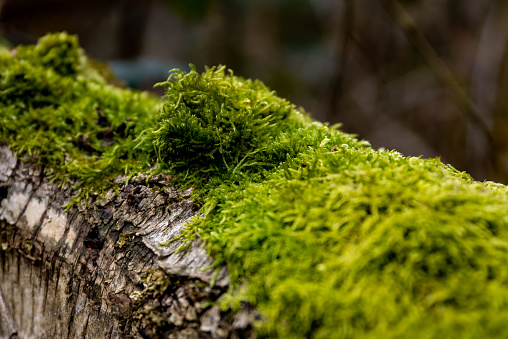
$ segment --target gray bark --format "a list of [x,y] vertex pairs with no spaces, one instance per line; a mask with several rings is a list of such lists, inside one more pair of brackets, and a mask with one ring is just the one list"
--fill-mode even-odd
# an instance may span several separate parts
[[[21,338],[90,338],[147,337],[192,338],[251,337],[251,321],[258,316],[248,304],[235,315],[221,311],[216,303],[227,290],[229,279],[226,267],[218,271],[204,269],[214,263],[196,239],[187,251],[176,252],[181,240],[164,247],[159,244],[179,235],[186,222],[196,213],[197,207],[190,199],[191,189],[180,190],[171,184],[171,177],[158,175],[148,179],[142,175],[135,177],[126,185],[120,184],[119,192],[110,191],[102,198],[95,196],[65,212],[63,207],[75,193],[69,183],[62,188],[48,180],[40,166],[24,161],[19,161],[6,144],[0,144],[0,282]],[[3,325],[0,336],[8,337]],[[215,286],[210,284],[215,278]],[[125,178],[119,178],[121,184]]]

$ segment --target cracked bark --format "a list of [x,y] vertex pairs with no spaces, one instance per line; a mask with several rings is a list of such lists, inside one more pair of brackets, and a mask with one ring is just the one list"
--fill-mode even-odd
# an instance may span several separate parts
[[[252,337],[251,323],[259,315],[247,304],[236,315],[221,311],[215,303],[227,290],[229,279],[226,267],[217,271],[204,269],[214,262],[203,249],[199,240],[194,241],[187,251],[175,253],[181,242],[176,241],[165,247],[158,245],[179,235],[189,218],[196,213],[196,206],[190,199],[191,189],[181,190],[171,185],[171,178],[161,175],[149,178],[142,175],[133,178],[128,185],[121,185],[118,194],[112,190],[102,198],[95,196],[65,212],[62,207],[76,193],[68,186],[61,188],[49,182],[40,166],[18,160],[6,144],[0,144],[0,280],[9,306],[21,338],[152,338],[237,338]],[[3,324],[0,330],[0,337],[9,336]],[[216,278],[214,286],[209,285]]]

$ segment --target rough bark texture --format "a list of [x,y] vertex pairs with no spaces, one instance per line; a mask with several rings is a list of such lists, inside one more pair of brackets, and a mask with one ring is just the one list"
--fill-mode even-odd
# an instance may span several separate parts
[[[90,197],[89,202],[70,208],[66,213],[62,207],[75,194],[69,186],[61,188],[49,182],[40,166],[18,160],[5,143],[0,146],[0,279],[10,308],[22,338],[103,338],[136,337],[201,338],[251,337],[251,321],[258,316],[247,304],[236,315],[221,311],[215,303],[226,290],[229,282],[226,267],[219,271],[203,270],[213,262],[203,249],[199,241],[194,241],[188,251],[175,252],[181,243],[177,241],[168,246],[158,245],[178,235],[190,217],[196,213],[196,207],[190,199],[191,189],[179,190],[171,185],[171,178],[161,175],[148,178],[142,175],[132,179],[128,185],[121,185],[119,192],[109,191],[104,198]],[[6,330],[2,327],[0,335],[6,337]],[[212,279],[216,283],[210,288]]]

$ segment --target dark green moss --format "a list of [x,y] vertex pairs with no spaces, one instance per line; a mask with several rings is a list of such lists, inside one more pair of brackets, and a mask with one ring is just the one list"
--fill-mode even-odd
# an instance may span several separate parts
[[[180,183],[197,187],[194,199],[204,206],[181,236],[190,241],[198,236],[204,241],[217,266],[228,265],[231,276],[230,293],[221,306],[236,309],[243,300],[254,304],[264,314],[264,321],[256,325],[258,336],[285,338],[405,338],[410,337],[505,338],[508,334],[508,192],[505,186],[487,182],[480,183],[435,159],[404,157],[395,151],[373,150],[369,145],[324,124],[312,121],[305,113],[278,97],[261,83],[236,77],[221,68],[210,68],[200,75],[192,66],[189,74],[176,69],[162,85],[167,91],[165,105],[156,113],[156,103],[145,95],[111,87],[88,65],[82,53],[67,35],[57,35],[40,41],[43,46],[18,48],[18,55],[8,51],[0,52],[0,139],[9,142],[15,150],[46,166],[55,178],[71,178],[93,190],[100,190],[119,173],[131,174],[157,166],[159,171],[169,171],[178,177]],[[37,50],[54,51],[55,62],[37,55]]]
[[178,173],[185,172],[185,182],[200,188],[204,187],[207,192],[213,187],[226,183],[237,183],[243,181],[262,180],[288,160],[312,147],[316,147],[325,140],[341,143],[351,138],[343,134],[335,132],[323,125],[313,122],[289,102],[279,97],[259,81],[248,80],[225,73],[225,67],[217,68],[209,68],[202,74],[197,73],[191,64],[191,70],[188,74],[175,69],[167,81],[156,85],[165,87],[167,94],[167,101],[159,115],[158,128],[154,133],[155,143],[160,163],[165,164]]
[[[172,168],[181,171],[190,171],[204,173],[208,176],[219,176],[251,167],[248,172],[258,172],[266,167],[272,168],[285,158],[285,155],[273,152],[273,159],[266,159],[267,144],[276,131],[293,112],[293,105],[278,97],[260,82],[248,80],[224,74],[224,67],[218,69],[210,68],[203,74],[199,74],[192,65],[189,74],[176,70],[166,82],[158,84],[166,89],[168,101],[159,117],[160,128],[155,132],[157,148],[161,162],[171,163]],[[265,156],[260,157],[259,152]]]

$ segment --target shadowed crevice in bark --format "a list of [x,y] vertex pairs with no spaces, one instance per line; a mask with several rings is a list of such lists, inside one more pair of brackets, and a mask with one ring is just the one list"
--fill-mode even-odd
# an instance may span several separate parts
[[8,193],[8,187],[6,186],[0,186],[0,202],[5,198],[7,197]]

